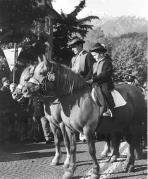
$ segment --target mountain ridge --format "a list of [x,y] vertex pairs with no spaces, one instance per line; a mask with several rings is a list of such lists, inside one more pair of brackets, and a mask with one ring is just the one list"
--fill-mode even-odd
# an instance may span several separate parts
[[101,18],[100,17],[100,21],[96,20],[91,23],[94,25],[94,29],[101,28],[106,36],[110,35],[111,36],[116,37],[114,36],[119,36],[123,34],[131,33],[136,32],[140,33],[147,32],[148,22],[148,20],[145,18],[137,17],[133,16],[129,16],[111,17],[105,16]]

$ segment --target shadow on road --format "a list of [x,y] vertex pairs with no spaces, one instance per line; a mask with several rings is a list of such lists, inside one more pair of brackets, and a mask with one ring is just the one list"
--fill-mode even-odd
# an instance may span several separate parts
[[2,145],[1,143],[0,150],[0,151],[10,153],[19,153],[23,152],[41,150],[54,148],[54,144],[47,145],[43,143],[33,143],[29,144],[8,144]]
[[[1,146],[0,151],[0,162],[5,162],[14,161],[23,160],[39,158],[45,157],[49,157],[54,156],[54,152],[55,153],[53,150],[51,151],[52,148],[54,148],[54,146],[53,144],[49,145],[46,145],[42,143],[38,144],[36,143],[32,143],[34,144],[8,144]],[[43,150],[47,150],[45,151],[41,151]],[[48,150],[49,148],[49,151],[46,151]]]
[[147,169],[147,165],[146,164],[144,165],[135,165],[134,170],[134,172],[137,172],[142,171]]

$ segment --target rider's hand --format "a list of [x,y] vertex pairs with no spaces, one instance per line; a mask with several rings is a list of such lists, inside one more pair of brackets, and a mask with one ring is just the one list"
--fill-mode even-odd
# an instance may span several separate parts
[[93,79],[89,79],[91,80],[86,81],[87,83],[92,84],[93,83]]

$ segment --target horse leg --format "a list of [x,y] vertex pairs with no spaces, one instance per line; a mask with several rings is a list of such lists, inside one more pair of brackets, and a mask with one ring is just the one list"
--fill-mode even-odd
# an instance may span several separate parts
[[89,177],[92,179],[99,179],[99,172],[100,168],[98,163],[97,160],[96,155],[96,151],[95,144],[93,136],[94,136],[91,130],[92,129],[88,130],[88,129],[84,131],[84,133],[87,139],[88,143],[88,145],[89,153],[93,161],[93,165],[91,170],[86,174],[91,176]]
[[135,140],[134,141],[135,151],[135,155],[136,159],[141,159],[143,155],[143,151],[142,150],[143,146],[142,148],[142,134],[140,135],[136,135],[134,136]]
[[65,127],[64,123],[62,122],[61,121],[60,126],[62,133],[63,137],[66,150],[67,154],[66,159],[64,163],[64,168],[68,168],[70,163],[70,142],[69,142]]
[[75,163],[76,165],[76,137],[75,133],[73,133],[69,127],[65,126],[67,134],[69,139],[70,145],[70,162],[69,167],[65,169],[65,172],[63,176],[63,179],[71,179],[73,175],[76,168]]
[[108,156],[109,154],[110,152],[111,154],[111,142],[110,144],[111,141],[110,136],[107,136],[105,140],[106,142],[103,150],[101,154],[101,158],[104,158]]
[[127,156],[127,158],[125,162],[124,170],[127,172],[132,172],[134,168],[135,157],[134,152],[134,137],[132,135],[128,135],[127,137],[126,135],[126,140],[129,145],[129,152]]
[[54,166],[59,164],[59,161],[61,157],[60,144],[61,140],[60,142],[61,138],[60,140],[60,129],[57,125],[52,122],[50,122],[50,127],[53,133],[54,137],[55,151],[55,155],[53,159],[52,160],[51,165]]
[[112,163],[116,161],[118,156],[119,156],[119,151],[120,139],[120,135],[119,137],[118,133],[115,133],[111,134],[111,141],[113,150],[110,160]]

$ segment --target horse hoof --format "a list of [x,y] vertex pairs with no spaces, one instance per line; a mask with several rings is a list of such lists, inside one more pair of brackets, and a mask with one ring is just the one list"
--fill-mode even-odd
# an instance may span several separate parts
[[107,157],[107,153],[102,153],[101,155],[101,159],[103,159]]
[[62,179],[72,179],[73,174],[71,172],[67,171],[64,173],[64,174]]
[[66,168],[64,169],[69,168],[69,163],[64,163],[63,168]]
[[113,155],[110,160],[111,163],[115,162],[116,160],[117,162],[117,156],[115,155]]
[[59,165],[59,162],[55,161],[57,162],[51,162],[50,164],[51,166],[55,166]]
[[134,165],[129,165],[127,172],[130,173],[130,172],[134,172]]
[[99,174],[97,170],[92,168],[92,169],[89,170],[85,175],[84,179],[99,179]]
[[134,165],[132,164],[126,164],[123,168],[126,173],[134,172]]
[[93,173],[90,177],[90,179],[99,179],[100,177],[98,175],[94,174]]
[[127,173],[129,166],[128,164],[124,164],[123,166],[123,170],[126,174]]

